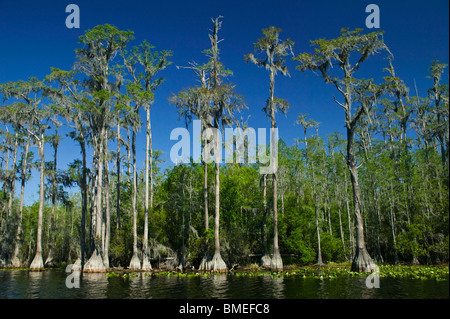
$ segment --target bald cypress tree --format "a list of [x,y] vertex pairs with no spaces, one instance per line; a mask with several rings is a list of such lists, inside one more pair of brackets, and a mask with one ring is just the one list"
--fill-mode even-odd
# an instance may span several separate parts
[[[345,110],[345,123],[347,134],[347,153],[346,160],[350,174],[353,191],[354,212],[356,231],[356,252],[351,266],[352,271],[365,272],[372,272],[373,262],[366,248],[361,210],[361,198],[357,164],[354,148],[355,131],[360,119],[368,113],[368,108],[374,103],[366,98],[374,98],[372,93],[374,88],[372,84],[355,77],[355,73],[370,56],[382,51],[390,52],[384,42],[381,31],[366,34],[362,34],[360,28],[353,31],[343,28],[340,37],[328,40],[322,39],[311,41],[311,45],[316,47],[314,54],[302,53],[293,59],[301,63],[296,68],[302,72],[309,70],[319,73],[326,83],[333,84],[343,98],[342,103],[334,97],[334,101]],[[355,110],[355,104],[360,105]],[[359,101],[354,100],[359,96]]]
[[[226,69],[220,60],[220,53],[218,45],[222,40],[219,40],[218,33],[222,26],[221,15],[215,19],[212,19],[213,27],[209,36],[212,47],[204,52],[209,59],[205,65],[200,66],[196,64],[191,64],[190,68],[194,70],[200,79],[201,85],[183,91],[171,98],[171,100],[180,110],[180,115],[184,116],[188,123],[194,115],[202,121],[202,139],[206,140],[209,132],[218,132],[226,126],[237,122],[234,115],[242,109],[245,105],[241,96],[235,93],[235,86],[231,83],[224,83],[226,77],[233,73]],[[214,254],[212,258],[208,261],[204,258],[200,267],[204,270],[211,270],[221,272],[227,271],[227,267],[221,256],[220,249],[219,229],[220,227],[220,159],[219,154],[222,146],[220,142],[214,139],[218,137],[213,133],[209,141],[204,141],[205,143],[214,144],[215,186],[215,201]],[[206,162],[210,159],[210,155],[204,150],[203,158],[205,163],[205,227],[208,231],[208,213],[207,190],[206,186],[207,178]]]
[[117,54],[123,50],[129,41],[133,40],[133,32],[129,31],[121,31],[113,26],[107,24],[97,26],[90,30],[80,37],[80,48],[76,50],[77,56],[76,69],[83,73],[87,78],[85,85],[86,89],[89,94],[89,100],[85,101],[89,127],[92,132],[94,151],[94,159],[97,170],[96,178],[95,217],[93,221],[95,224],[95,232],[93,253],[84,267],[84,271],[89,272],[105,272],[106,268],[103,261],[102,242],[103,182],[104,176],[103,171],[105,160],[107,144],[107,132],[109,121],[112,121],[112,99],[115,93],[111,89],[118,86],[111,82],[112,70],[113,70],[112,63]]
[[[141,45],[133,48],[128,56],[124,55],[125,64],[133,79],[134,86],[132,93],[137,103],[143,106],[146,112],[146,141],[145,164],[145,196],[144,205],[145,211],[142,270],[151,270],[151,266],[148,254],[148,232],[149,212],[153,207],[153,154],[150,115],[151,107],[154,101],[154,91],[164,82],[164,78],[155,76],[170,64],[168,58],[173,55],[171,51],[153,51],[154,47],[145,41]],[[144,71],[139,71],[139,65]]]
[[[184,118],[187,127],[192,121],[194,117],[201,121],[200,138],[203,146],[205,141],[201,138],[207,128],[211,128],[210,111],[210,100],[208,92],[209,92],[210,86],[207,81],[208,69],[208,64],[200,65],[194,62],[190,62],[188,67],[182,67],[193,70],[201,84],[196,86],[185,89],[170,98],[169,101],[174,104],[178,111],[180,118]],[[208,264],[210,259],[208,249],[209,239],[208,241],[209,221],[208,186],[208,163],[203,159],[204,178],[203,189],[203,201],[204,213],[205,231],[204,254],[199,266],[199,270],[208,270],[209,268]]]
[[[267,69],[269,73],[270,84],[269,89],[269,97],[266,101],[266,105],[263,110],[270,121],[272,131],[277,127],[275,113],[279,111],[286,113],[289,106],[288,102],[275,96],[274,92],[275,88],[275,77],[279,71],[283,76],[289,76],[288,68],[285,64],[285,56],[292,54],[292,49],[294,42],[288,39],[283,41],[279,38],[279,34],[282,30],[272,26],[262,31],[264,36],[254,43],[254,48],[257,55],[262,54],[263,58],[257,58],[254,53],[250,53],[244,56],[246,63],[251,62],[260,67]],[[272,270],[279,271],[283,271],[283,262],[279,251],[278,238],[278,217],[277,202],[278,198],[277,193],[277,177],[276,170],[272,173],[273,193],[273,210],[274,238],[273,255],[270,266]],[[273,133],[270,144],[273,151],[276,146],[277,140],[274,139],[275,135]],[[270,152],[273,154],[276,152]]]
[[36,245],[35,255],[30,265],[30,270],[40,271],[44,269],[44,263],[42,255],[42,235],[43,217],[44,203],[45,199],[44,194],[45,164],[45,153],[44,146],[46,141],[45,134],[50,125],[51,110],[42,102],[46,90],[43,82],[32,76],[28,81],[11,82],[2,86],[2,92],[5,97],[17,99],[24,102],[17,111],[19,117],[29,119],[25,122],[19,122],[21,128],[28,133],[38,147],[40,162],[40,179],[39,202],[38,219]]
[[[231,83],[224,83],[224,78],[233,73],[229,70],[225,69],[220,59],[220,52],[218,46],[219,42],[218,33],[221,28],[222,21],[219,20],[223,17],[220,16],[212,20],[213,24],[213,28],[212,32],[209,36],[211,43],[211,49],[206,52],[209,57],[208,67],[210,76],[209,81],[210,81],[211,111],[210,115],[212,122],[212,126],[217,132],[223,130],[224,126],[236,123],[235,117],[235,113],[240,111],[245,106],[241,97],[235,93],[235,86]],[[215,247],[214,254],[210,263],[211,270],[222,272],[227,270],[226,265],[221,256],[220,249],[219,231],[220,223],[220,170],[219,172],[220,159],[215,152],[219,151],[216,147],[214,151],[215,169],[215,217],[214,240]]]
[[48,97],[54,102],[53,109],[69,123],[67,124],[75,130],[68,135],[79,144],[82,156],[82,168],[81,177],[77,182],[81,190],[81,214],[80,247],[80,265],[83,269],[85,262],[85,245],[88,191],[87,174],[88,176],[87,159],[87,153],[86,146],[89,133],[88,124],[88,113],[86,107],[87,106],[83,101],[86,97],[86,92],[82,92],[79,80],[75,79],[76,72],[62,70],[55,68],[51,68],[52,72],[45,78],[49,85]]

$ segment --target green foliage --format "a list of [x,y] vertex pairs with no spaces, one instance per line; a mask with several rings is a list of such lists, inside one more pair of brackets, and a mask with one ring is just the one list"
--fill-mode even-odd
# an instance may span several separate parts
[[406,226],[406,230],[400,234],[399,233],[397,244],[398,242],[398,250],[403,254],[409,254],[415,256],[425,256],[427,253],[422,239],[424,234],[424,224],[411,224]]
[[107,278],[112,278],[119,277],[120,275],[116,273],[114,271],[112,272],[108,272],[106,275]]
[[126,265],[129,263],[129,259],[131,259],[132,250],[130,246],[132,239],[130,235],[130,231],[124,227],[122,229],[113,231],[113,236],[112,234],[109,250],[109,256],[111,264],[116,265]]
[[342,242],[337,238],[333,236],[329,233],[324,231],[321,235],[321,246],[322,256],[325,262],[326,261],[335,261],[339,262],[344,260],[344,253],[342,247]]

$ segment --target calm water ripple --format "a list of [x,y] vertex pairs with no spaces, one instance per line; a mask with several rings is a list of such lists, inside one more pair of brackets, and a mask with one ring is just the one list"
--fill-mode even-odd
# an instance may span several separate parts
[[449,298],[449,281],[399,279],[381,278],[379,289],[368,289],[365,285],[365,278],[343,278],[328,280],[294,277],[280,277],[260,276],[251,278],[247,277],[237,277],[233,275],[213,275],[206,277],[179,278],[174,276],[169,277],[163,276],[150,277],[143,274],[127,278],[117,277],[107,278],[105,274],[84,274],[81,280],[80,288],[67,288],[65,284],[67,274],[61,270],[48,270],[44,272],[12,271],[0,271],[0,298],[23,299],[33,298],[62,299],[106,298],[111,299],[202,299],[206,298],[243,299],[306,299],[310,298],[319,299],[327,298],[332,299],[369,299],[373,298],[390,299],[407,299],[424,298],[428,299]]

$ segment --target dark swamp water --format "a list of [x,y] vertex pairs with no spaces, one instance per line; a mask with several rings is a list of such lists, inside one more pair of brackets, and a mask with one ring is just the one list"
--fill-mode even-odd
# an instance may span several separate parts
[[104,274],[83,274],[79,288],[67,288],[66,281],[68,274],[61,270],[48,270],[44,272],[14,271],[0,271],[0,299],[33,299],[37,298],[50,299],[184,299],[332,299],[449,299],[449,281],[380,278],[380,288],[367,289],[364,277],[351,278],[321,279],[294,277],[272,277],[268,275],[253,277],[242,277],[231,274],[190,277],[181,278],[174,276],[150,276],[140,273],[135,277],[108,277]]

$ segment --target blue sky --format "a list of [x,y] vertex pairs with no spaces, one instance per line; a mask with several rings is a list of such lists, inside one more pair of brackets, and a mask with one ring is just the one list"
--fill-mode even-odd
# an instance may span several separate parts
[[[152,110],[152,128],[154,149],[162,150],[168,163],[170,149],[175,142],[169,140],[171,130],[184,124],[178,117],[175,107],[166,101],[170,96],[184,88],[197,84],[194,74],[189,70],[176,70],[175,65],[185,66],[190,61],[201,63],[207,61],[201,51],[210,47],[208,32],[212,25],[211,18],[223,15],[222,29],[219,36],[225,40],[220,43],[221,57],[225,66],[235,72],[230,81],[235,82],[237,92],[243,95],[249,108],[242,114],[245,118],[250,114],[249,125],[254,128],[270,126],[261,110],[268,95],[268,72],[244,61],[243,55],[254,51],[252,45],[261,35],[261,30],[272,25],[282,29],[281,39],[289,38],[295,42],[294,53],[311,52],[309,40],[338,37],[341,27],[362,28],[369,33],[365,25],[366,6],[372,2],[380,7],[381,30],[385,31],[384,39],[393,54],[396,72],[412,90],[415,80],[420,94],[424,96],[432,84],[430,79],[426,79],[431,61],[436,58],[445,63],[449,63],[449,2],[445,0],[415,1],[348,0],[344,1],[306,1],[294,0],[264,1],[202,1],[83,1],[79,0],[57,1],[10,1],[0,0],[0,83],[25,79],[31,76],[42,78],[49,73],[51,66],[70,70],[75,60],[74,49],[78,48],[78,37],[98,24],[110,23],[122,30],[133,30],[136,38],[130,45],[136,45],[146,39],[159,50],[172,50],[174,54],[172,58],[173,64],[162,73],[167,81],[157,90]],[[291,145],[295,138],[302,137],[302,131],[295,123],[298,113],[309,113],[312,118],[322,123],[318,132],[323,136],[334,131],[344,132],[343,110],[333,102],[334,89],[313,73],[302,73],[295,70],[295,62],[287,61],[291,77],[277,76],[274,95],[286,99],[291,105],[287,115],[278,114],[279,136]],[[383,75],[382,69],[385,65],[384,56],[380,55],[371,58],[361,67],[360,76],[373,78],[379,81]],[[68,137],[60,145],[58,161],[62,169],[79,156],[79,149]],[[77,4],[80,9],[80,29],[68,29],[65,25],[66,16],[65,7],[71,3]],[[26,203],[37,199],[38,174],[34,174],[26,192]],[[137,141],[138,163],[141,167],[144,159],[145,141],[143,131]],[[448,83],[448,69],[443,79]],[[49,149],[46,159],[51,160]],[[68,129],[61,129],[63,135]]]

